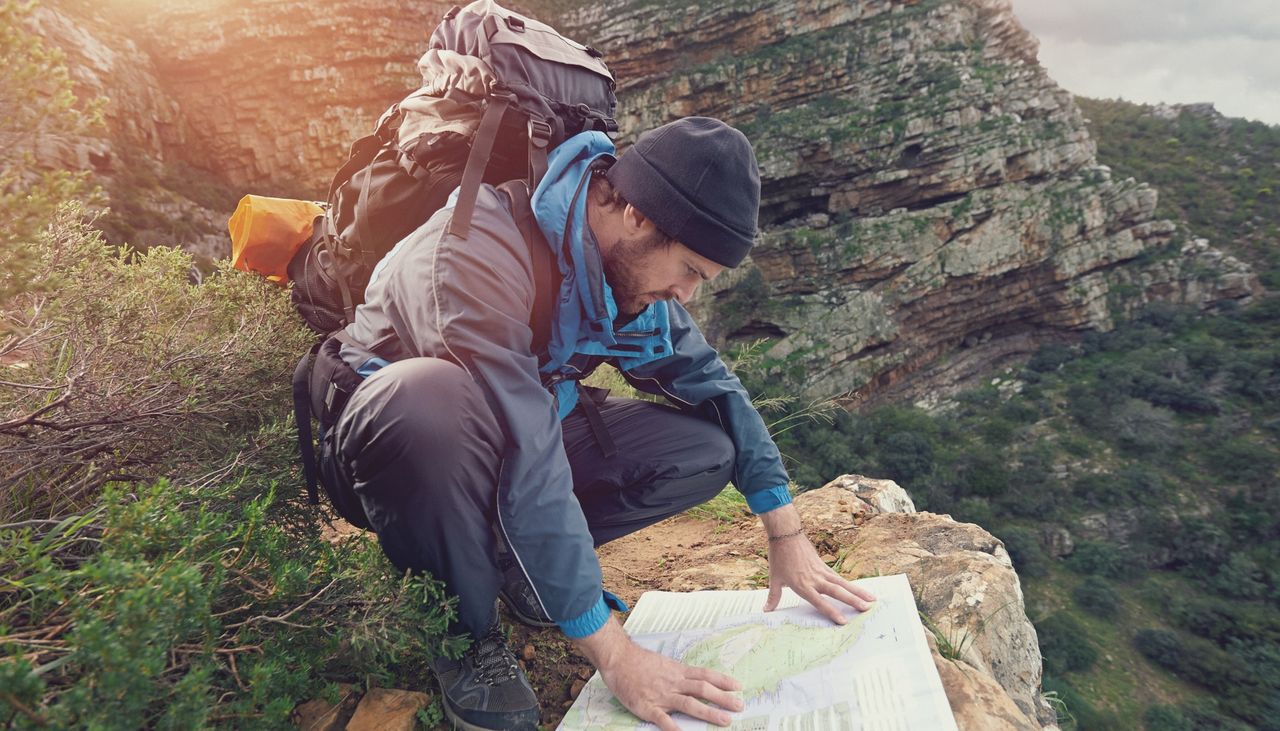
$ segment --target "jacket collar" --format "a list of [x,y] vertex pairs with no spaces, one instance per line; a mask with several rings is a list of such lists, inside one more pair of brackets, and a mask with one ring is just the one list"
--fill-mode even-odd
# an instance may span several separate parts
[[564,363],[576,352],[617,358],[625,369],[671,354],[667,306],[665,302],[653,303],[634,319],[615,330],[614,324],[619,314],[611,290],[604,277],[600,249],[586,221],[587,191],[591,175],[589,168],[595,160],[612,156],[616,149],[607,136],[599,132],[584,132],[565,141],[548,156],[548,171],[534,192],[531,201],[536,219],[554,253],[563,278],[548,348],[552,368]]

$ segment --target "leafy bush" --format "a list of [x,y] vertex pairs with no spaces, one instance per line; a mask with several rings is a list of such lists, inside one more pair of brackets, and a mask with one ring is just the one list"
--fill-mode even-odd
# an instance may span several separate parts
[[1133,641],[1135,646],[1146,658],[1167,669],[1186,666],[1186,656],[1184,644],[1177,634],[1169,630],[1149,629],[1139,631],[1135,636]]
[[1142,505],[1162,504],[1168,497],[1168,489],[1162,477],[1153,470],[1140,464],[1131,464],[1123,466],[1117,473],[1090,473],[1077,479],[1072,488],[1074,495],[1090,506],[1108,508]]
[[1271,446],[1257,443],[1245,437],[1237,437],[1205,449],[1204,454],[1206,461],[1215,474],[1225,481],[1232,482],[1250,482],[1275,479],[1276,468],[1280,468],[1280,460]]
[[1214,573],[1221,564],[1226,560],[1231,543],[1231,536],[1219,526],[1209,519],[1196,516],[1187,516],[1181,520],[1180,528],[1170,537],[1174,561],[1178,564],[1202,574]]
[[1067,566],[1077,573],[1112,578],[1124,578],[1133,570],[1128,561],[1117,547],[1105,543],[1092,541],[1080,541],[1066,561]]
[[1084,672],[1090,669],[1097,660],[1097,652],[1089,640],[1087,630],[1079,622],[1069,615],[1059,612],[1035,623],[1046,673]]
[[1265,570],[1252,558],[1243,552],[1236,552],[1220,567],[1210,583],[1215,590],[1224,596],[1240,599],[1262,599],[1270,593]]
[[1177,706],[1157,705],[1147,709],[1143,716],[1144,727],[1149,731],[1198,731],[1197,727],[1187,718]]
[[995,514],[989,501],[980,497],[966,497],[959,500],[952,511],[952,517],[959,522],[973,523],[982,526],[990,526],[994,519]]
[[1144,401],[1130,398],[1118,404],[1112,411],[1107,424],[1116,443],[1129,454],[1147,454],[1153,452],[1164,452],[1179,446],[1178,427],[1175,416],[1170,410],[1152,405]]
[[1090,698],[1076,690],[1069,682],[1046,673],[1042,682],[1043,689],[1048,693],[1054,693],[1066,708],[1070,716],[1060,723],[1061,731],[1131,731],[1113,713],[1096,709],[1090,702]]
[[1054,371],[1078,356],[1078,352],[1069,345],[1058,343],[1051,343],[1043,346],[1031,357],[1027,364],[1027,368],[1033,371],[1042,373]]
[[996,533],[1004,544],[1017,572],[1023,577],[1043,577],[1048,575],[1051,560],[1045,552],[1038,533],[1032,529],[1020,526],[999,527]]
[[0,517],[48,516],[90,504],[99,487],[112,480],[146,481],[178,473],[197,480],[199,469],[249,447],[244,437],[287,409],[291,369],[309,340],[282,290],[226,264],[198,285],[190,283],[191,258],[183,252],[161,247],[139,255],[106,246],[77,207],[65,207],[39,241],[40,268],[32,291],[12,299],[6,316],[18,325],[15,334],[0,343],[0,356],[26,365],[6,369],[0,400]]
[[1120,597],[1111,586],[1104,581],[1093,579],[1084,581],[1075,588],[1072,595],[1077,604],[1091,613],[1101,617],[1108,618],[1114,617],[1120,606]]
[[1231,714],[1255,724],[1271,722],[1275,695],[1280,691],[1280,654],[1273,649],[1262,649],[1262,655],[1275,655],[1271,660],[1245,656],[1237,657],[1200,638],[1181,635],[1168,630],[1150,629],[1138,632],[1134,638],[1134,645],[1143,655],[1172,674],[1202,686],[1216,693],[1224,708],[1230,709]]
[[927,436],[914,432],[894,432],[886,438],[880,453],[880,463],[887,477],[896,481],[910,482],[929,473],[933,467],[933,445]]
[[[32,242],[37,231],[42,229],[61,202],[89,193],[85,174],[39,168],[34,151],[57,138],[73,138],[101,126],[104,100],[81,101],[74,95],[74,83],[59,50],[50,48],[32,25],[35,2],[0,0],[0,66],[5,69],[5,83],[0,85],[0,107],[6,111],[0,118],[0,311],[12,296],[31,289],[31,280],[39,271],[38,256]],[[0,338],[8,333],[10,325],[0,317]]]
[[453,609],[440,584],[424,578],[400,579],[371,540],[353,539],[335,547],[318,538],[314,517],[307,533],[284,532],[282,507],[260,481],[248,480],[194,491],[164,482],[140,491],[136,499],[117,488],[108,490],[94,509],[61,521],[36,521],[0,530],[0,567],[9,590],[0,595],[0,626],[6,627],[5,659],[0,659],[0,716],[20,728],[290,728],[289,715],[296,703],[320,693],[329,677],[360,675],[376,682],[395,662],[461,650],[460,640],[445,638]]

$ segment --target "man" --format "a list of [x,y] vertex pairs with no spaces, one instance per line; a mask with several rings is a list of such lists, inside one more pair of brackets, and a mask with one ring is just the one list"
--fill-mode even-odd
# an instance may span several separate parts
[[[787,585],[839,623],[844,615],[822,595],[862,610],[873,598],[825,566],[801,530],[779,454],[742,386],[703,338],[683,306],[702,282],[741,262],[754,242],[760,182],[751,146],[741,133],[712,118],[687,118],[650,131],[614,163],[612,144],[601,133],[578,134],[552,153],[547,174],[532,197],[533,210],[563,276],[542,366],[533,350],[534,260],[504,193],[483,185],[465,241],[446,232],[453,208],[447,207],[398,245],[378,267],[354,322],[346,332],[343,360],[365,377],[322,445],[325,480],[354,490],[388,557],[402,570],[429,571],[459,597],[457,629],[471,633],[474,642],[461,660],[433,660],[450,718],[467,729],[534,729],[539,719],[536,697],[499,632],[494,599],[500,595],[521,622],[562,628],[628,710],[664,729],[674,729],[673,711],[724,726],[740,707],[732,678],[650,653],[629,640],[609,611],[621,604],[604,590],[594,547],[703,502],[732,480],[764,523],[769,537],[770,591],[766,609],[774,608]],[[665,396],[676,408],[622,399],[580,402],[576,380],[607,360],[640,390]]]

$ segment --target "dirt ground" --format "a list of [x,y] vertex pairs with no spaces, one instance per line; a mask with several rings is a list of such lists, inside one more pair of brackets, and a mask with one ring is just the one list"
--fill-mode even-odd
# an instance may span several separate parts
[[[730,555],[747,554],[758,537],[758,522],[748,520],[728,524],[712,518],[697,518],[682,514],[598,548],[605,588],[632,606],[646,590],[668,587],[670,578],[705,564],[709,554]],[[541,702],[543,725],[554,729],[595,670],[573,647],[558,629],[535,629],[519,624],[500,603],[501,618],[510,630],[510,645],[522,664]],[[344,540],[364,532],[340,521],[325,531],[329,540]],[[617,615],[624,622],[627,615]]]
[[[739,525],[727,525],[714,520],[677,516],[629,536],[618,539],[598,549],[606,589],[632,607],[644,591],[665,586],[667,578],[684,570],[696,567],[702,560],[697,554],[715,546],[740,531]],[[512,629],[512,645],[541,701],[543,725],[554,729],[595,670],[557,629],[540,630],[523,626],[507,614],[503,607],[503,619]],[[626,615],[618,615],[619,620],[625,621]]]

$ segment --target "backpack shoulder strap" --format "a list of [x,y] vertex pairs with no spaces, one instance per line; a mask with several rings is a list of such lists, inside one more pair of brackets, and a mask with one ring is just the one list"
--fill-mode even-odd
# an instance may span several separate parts
[[509,198],[516,223],[530,251],[534,277],[535,299],[529,322],[533,335],[532,349],[542,363],[550,339],[552,324],[555,316],[554,305],[562,277],[554,264],[552,251],[532,211],[528,183],[523,180],[511,180],[497,187]]

